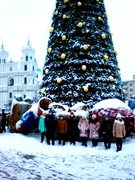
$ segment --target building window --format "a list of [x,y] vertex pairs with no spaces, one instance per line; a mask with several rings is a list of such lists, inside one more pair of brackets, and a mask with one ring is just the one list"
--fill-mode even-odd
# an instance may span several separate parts
[[26,61],[28,61],[28,56],[26,56]]
[[27,71],[27,65],[24,66],[24,71]]
[[33,79],[33,86],[34,84],[34,77]]
[[10,65],[10,71],[12,71],[12,67]]
[[2,59],[2,61],[5,65],[6,60],[4,59]]
[[31,61],[32,60],[32,56],[30,56]]
[[130,89],[130,92],[134,91],[132,90],[134,89]]
[[12,77],[9,81],[8,86],[13,86],[14,84],[14,79]]
[[27,78],[25,76],[24,80],[24,84],[27,84]]
[[34,65],[32,68],[33,72],[34,70]]
[[1,63],[1,57],[0,59],[0,65]]
[[26,95],[24,95],[24,98],[26,98]]
[[132,86],[132,83],[130,83],[130,86]]
[[12,98],[12,93],[10,91],[9,96],[9,98]]

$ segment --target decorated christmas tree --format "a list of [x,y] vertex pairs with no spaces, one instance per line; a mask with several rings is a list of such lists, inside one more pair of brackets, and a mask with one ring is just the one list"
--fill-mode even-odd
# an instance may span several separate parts
[[120,75],[120,70],[118,66],[117,56],[117,52],[114,48],[112,38],[112,34],[109,27],[107,16],[108,18],[103,0],[56,0],[56,5],[54,13],[52,19],[52,23],[50,29],[50,36],[49,36],[47,52],[43,69],[43,79],[42,84],[40,90],[41,96],[45,96],[50,97],[52,101],[57,102],[71,106],[78,102],[83,102],[90,106],[102,100],[112,98],[117,98],[124,101],[125,91],[122,87],[122,83]]

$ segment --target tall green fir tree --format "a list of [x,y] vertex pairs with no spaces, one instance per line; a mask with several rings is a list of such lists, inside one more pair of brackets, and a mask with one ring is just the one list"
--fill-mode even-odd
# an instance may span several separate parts
[[61,103],[70,106],[72,106],[78,102],[82,102],[90,106],[95,104],[100,101],[105,99],[116,98],[124,101],[125,94],[125,90],[123,89],[120,74],[120,70],[118,66],[117,52],[114,48],[112,37],[108,23],[108,17],[103,0],[56,0],[56,4],[54,12],[52,19],[52,23],[49,32],[50,34],[48,42],[47,53],[44,64],[43,71],[43,75],[42,84],[40,88],[40,92],[41,96],[45,96],[50,98],[54,102]]

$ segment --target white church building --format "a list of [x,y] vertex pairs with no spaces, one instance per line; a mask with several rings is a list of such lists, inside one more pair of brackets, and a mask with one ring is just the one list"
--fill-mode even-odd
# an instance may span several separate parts
[[41,76],[41,71],[37,64],[35,56],[35,51],[36,50],[31,47],[29,39],[28,40],[26,47],[22,47],[22,56],[20,61],[18,62],[11,60],[13,59],[9,60],[8,61],[9,53],[4,50],[4,46],[2,42],[0,53],[0,112],[3,108],[9,110],[11,105],[13,97],[19,96],[23,98],[21,99],[30,98],[34,101],[37,99],[38,91],[38,86],[39,82],[38,80],[38,76]]

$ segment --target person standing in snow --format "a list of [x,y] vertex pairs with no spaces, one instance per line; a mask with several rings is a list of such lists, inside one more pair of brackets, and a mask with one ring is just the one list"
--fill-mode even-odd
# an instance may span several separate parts
[[101,127],[102,131],[104,142],[105,149],[110,149],[111,148],[111,144],[112,132],[112,122],[109,115],[107,115],[109,114],[105,115],[102,121],[102,129]]
[[125,125],[123,119],[122,121],[122,117],[120,113],[119,112],[116,116],[116,118],[113,125],[113,135],[116,139],[116,143],[117,151],[116,149],[117,152],[121,150],[122,150],[122,140],[124,136],[125,138],[126,134]]
[[88,136],[89,124],[88,119],[84,117],[82,117],[79,121],[78,126],[79,131],[80,129],[80,136],[82,144],[82,146],[86,146],[87,147]]
[[73,110],[72,112],[71,110],[70,115],[68,119],[68,133],[70,144],[71,144],[75,145],[76,143],[76,138],[78,130],[78,122],[76,117],[75,116]]
[[58,138],[58,143],[60,146],[61,142],[62,141],[63,141],[63,145],[65,145],[65,141],[67,130],[67,122],[63,117],[61,114],[57,122],[57,126]]
[[45,121],[46,113],[43,112],[41,116],[40,116],[38,129],[41,133],[41,144],[44,140],[45,135],[46,137],[46,130]]
[[50,140],[52,140],[52,145],[56,144],[55,143],[54,140],[55,142],[55,138],[56,124],[54,112],[51,108],[46,116],[45,121],[46,130],[46,134],[47,144],[50,145]]
[[100,128],[100,124],[98,119],[96,115],[97,114],[92,114],[92,116],[90,120],[90,124],[89,127],[90,131],[89,136],[92,140],[92,146],[95,147],[98,145],[99,132],[98,132]]

